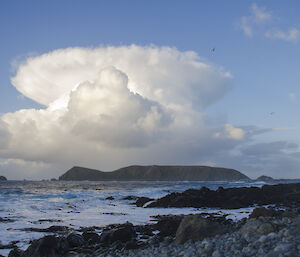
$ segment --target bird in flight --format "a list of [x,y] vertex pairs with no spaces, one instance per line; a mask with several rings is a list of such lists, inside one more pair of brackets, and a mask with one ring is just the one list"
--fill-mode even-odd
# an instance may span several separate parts
[[215,52],[215,47],[214,47],[210,50],[213,52]]
[[274,115],[275,113],[276,112],[271,112],[270,115]]

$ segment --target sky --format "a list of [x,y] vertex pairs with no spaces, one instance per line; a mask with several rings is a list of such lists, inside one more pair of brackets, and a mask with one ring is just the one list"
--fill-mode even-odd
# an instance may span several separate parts
[[39,179],[56,177],[75,165],[107,171],[134,164],[149,165],[204,165],[234,168],[254,179],[262,174],[278,178],[300,178],[300,72],[300,2],[275,0],[241,1],[237,0],[219,1],[94,1],[64,0],[26,1],[2,0],[0,4],[0,173],[10,179]]

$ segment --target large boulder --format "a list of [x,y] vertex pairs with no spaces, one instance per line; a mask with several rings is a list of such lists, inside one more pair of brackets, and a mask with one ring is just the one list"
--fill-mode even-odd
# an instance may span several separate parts
[[207,237],[213,237],[213,236],[227,232],[227,229],[225,225],[221,223],[205,218],[204,218],[199,215],[187,215],[181,222],[177,230],[176,235],[175,242],[179,244],[182,244],[189,240],[201,240]]
[[250,234],[255,235],[263,235],[268,234],[272,232],[276,231],[276,229],[274,226],[274,224],[272,224],[266,220],[264,219],[250,219],[241,227],[240,231],[241,235],[246,236]]
[[102,233],[100,236],[100,242],[106,244],[111,244],[118,241],[124,243],[125,243],[132,240],[132,239],[136,238],[136,233],[135,231],[132,223],[127,222],[127,223],[120,225],[112,229],[104,231]]
[[272,208],[258,207],[256,208],[255,208],[249,216],[249,218],[254,218],[265,217],[269,217],[280,216],[282,212],[283,211],[277,211]]
[[66,238],[66,240],[68,244],[71,248],[75,247],[79,247],[83,245],[85,241],[82,235],[74,233],[69,234]]
[[100,243],[101,239],[101,238],[97,233],[93,232],[92,232],[86,231],[88,232],[84,232],[82,235],[85,241],[89,243],[88,244],[92,245],[95,244]]
[[155,224],[153,226],[154,229],[160,231],[158,235],[162,237],[171,236],[173,236],[173,238],[176,234],[176,232],[183,218],[182,216],[176,216],[178,215],[170,216],[163,217]]
[[49,235],[37,240],[34,240],[31,244],[23,254],[22,257],[58,257],[62,256],[60,246],[60,242],[59,238],[53,235]]

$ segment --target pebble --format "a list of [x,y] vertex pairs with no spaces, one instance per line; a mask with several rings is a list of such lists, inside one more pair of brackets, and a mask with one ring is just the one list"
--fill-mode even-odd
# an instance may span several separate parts
[[294,218],[284,218],[277,220],[280,218],[271,218],[266,221],[267,226],[262,226],[271,233],[266,234],[260,234],[256,235],[252,233],[237,231],[230,233],[224,234],[214,238],[205,238],[205,240],[193,242],[189,241],[184,244],[180,245],[170,242],[166,243],[164,242],[157,245],[150,245],[146,248],[142,249],[136,249],[118,253],[109,251],[95,256],[96,257],[106,257],[111,255],[117,257],[133,257],[137,256],[150,257],[159,257],[164,256],[169,257],[173,256],[190,257],[202,256],[213,257],[233,257],[248,256],[275,257],[283,256],[300,257],[300,214]]

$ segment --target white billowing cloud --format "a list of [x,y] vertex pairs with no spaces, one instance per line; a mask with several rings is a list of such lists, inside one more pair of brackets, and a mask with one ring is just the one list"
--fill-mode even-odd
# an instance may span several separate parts
[[266,32],[265,35],[268,38],[275,39],[279,39],[290,42],[294,42],[295,43],[299,41],[300,37],[300,30],[296,28],[292,28],[287,31],[285,31],[277,29],[273,29]]
[[97,79],[99,71],[109,66],[112,66],[124,72],[128,77],[128,86],[131,91],[139,94],[148,99],[161,102],[162,100],[166,104],[192,104],[199,107],[204,107],[216,101],[224,95],[231,86],[229,82],[230,74],[221,71],[217,68],[202,61],[196,53],[191,51],[187,52],[180,52],[174,48],[164,47],[143,47],[132,45],[133,46],[115,47],[102,47],[93,49],[81,48],[71,48],[58,50],[36,57],[30,58],[23,64],[19,68],[15,77],[11,80],[13,85],[23,94],[43,105],[48,106],[55,101],[62,97],[66,97],[73,88],[79,83],[87,81],[92,82]]
[[[263,160],[269,146],[272,151],[275,147],[287,149],[278,152],[284,156],[283,163],[298,158],[296,146],[291,147],[273,144],[266,145],[264,153],[259,155],[260,163],[255,160],[254,150],[244,148],[245,144],[258,134],[269,132],[271,129],[260,129],[252,126],[240,127],[209,119],[205,113],[207,107],[220,99],[231,88],[232,79],[229,73],[204,61],[195,52],[181,52],[173,48],[165,47],[141,47],[133,45],[120,47],[102,47],[93,49],[83,48],[72,48],[57,50],[43,55],[30,58],[19,67],[12,83],[22,94],[44,105],[43,109],[23,109],[16,112],[3,114],[0,119],[0,173],[10,178],[44,178],[56,177],[72,166],[77,165],[106,170],[111,170],[131,164],[176,164],[211,164],[239,169],[243,172],[255,170],[266,166]],[[279,160],[277,152],[268,154],[269,161],[274,155]],[[298,162],[293,161],[293,170],[296,170]]]
[[[0,125],[0,158],[10,159],[10,166],[20,167],[20,162],[29,169],[34,164],[44,163],[53,167],[53,174],[57,174],[58,167],[81,165],[108,170],[131,164],[182,164],[206,162],[208,159],[213,162],[213,156],[216,152],[225,151],[234,147],[242,138],[240,129],[231,126],[229,130],[222,124],[218,126],[208,124],[203,117],[205,108],[220,99],[232,87],[232,80],[229,73],[204,61],[194,52],[181,52],[174,48],[153,46],[143,47],[133,45],[124,47],[76,48],[61,49],[43,55],[30,58],[20,66],[12,80],[13,85],[24,95],[46,106],[42,109],[25,109],[2,115]],[[224,136],[219,138],[215,137],[216,133]]]
[[272,17],[271,13],[267,11],[265,7],[260,7],[255,4],[254,3],[251,7],[251,15],[241,17],[241,18],[238,24],[240,28],[244,33],[245,35],[250,37],[253,36],[254,31],[258,26],[267,22],[271,20],[273,18]]

